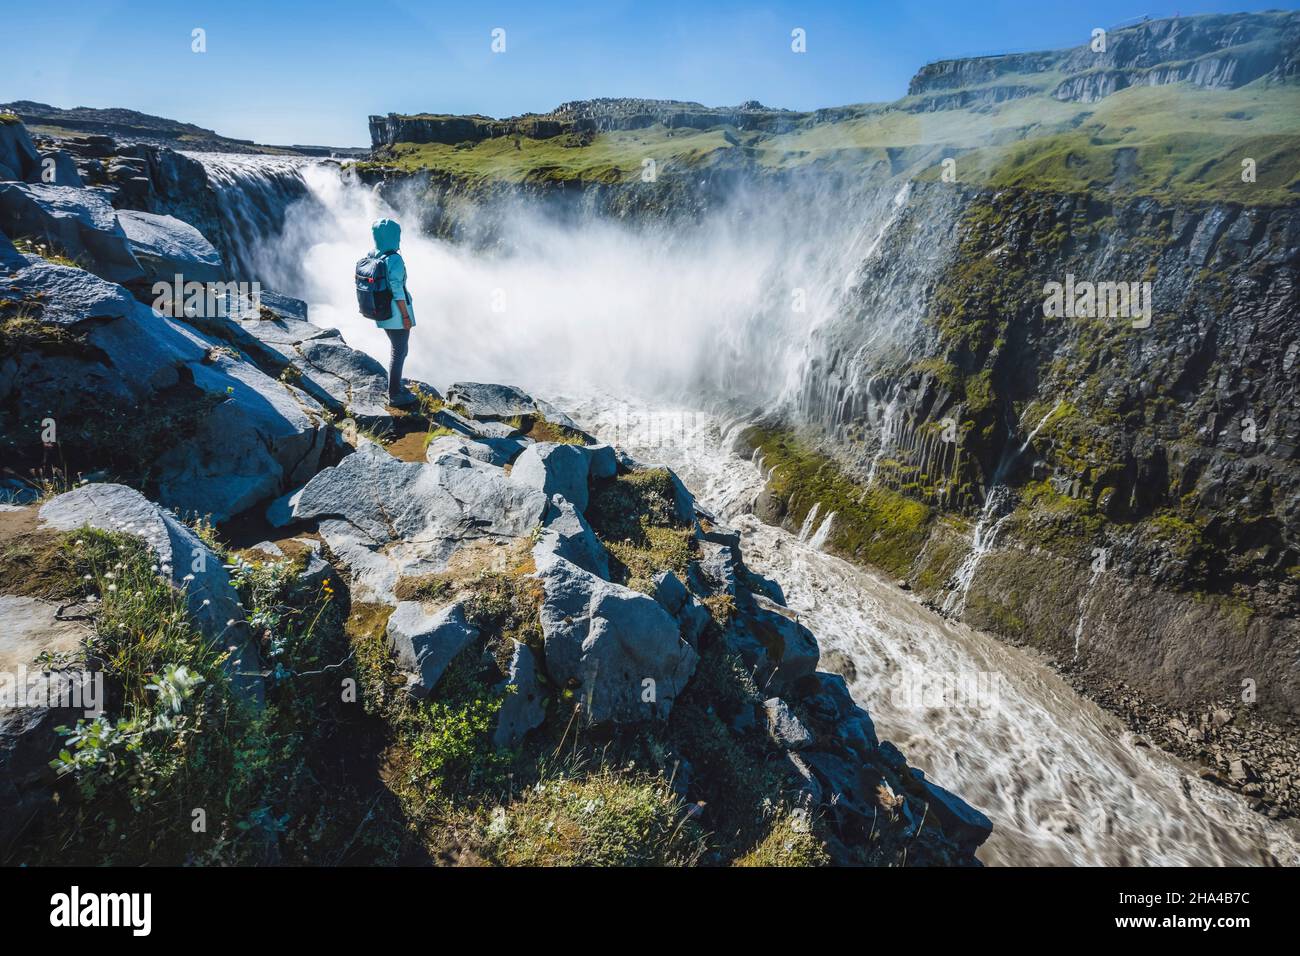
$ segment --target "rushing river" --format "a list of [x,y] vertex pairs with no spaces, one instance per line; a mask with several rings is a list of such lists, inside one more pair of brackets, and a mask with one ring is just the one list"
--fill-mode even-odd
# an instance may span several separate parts
[[[1161,865],[1300,864],[1300,840],[1293,824],[1272,822],[1248,810],[1243,798],[1200,781],[1189,767],[1134,740],[1119,722],[1077,694],[1037,657],[937,615],[893,584],[819,550],[816,522],[797,535],[765,525],[749,512],[764,480],[758,464],[732,454],[729,440],[740,424],[660,402],[637,406],[605,395],[670,394],[677,370],[728,358],[752,376],[759,369],[781,386],[798,364],[801,335],[770,319],[758,330],[751,322],[786,269],[842,277],[845,259],[825,250],[806,250],[793,268],[780,249],[751,235],[714,237],[716,257],[706,242],[676,249],[603,224],[565,231],[526,219],[519,222],[515,255],[495,258],[407,232],[403,243],[419,318],[407,373],[442,387],[457,379],[507,382],[541,390],[546,381],[563,383],[545,393],[587,428],[644,461],[672,466],[706,506],[741,531],[746,565],[776,582],[821,643],[824,667],[844,673],[858,702],[870,712],[881,737],[891,740],[935,782],[956,792],[994,820],[994,833],[978,854],[987,864]],[[340,328],[349,342],[384,360],[387,342],[355,312],[351,264],[367,250],[369,221],[394,212],[367,189],[346,183],[331,166],[203,157],[219,185],[230,230],[243,236],[238,256],[277,289],[308,300],[313,322]],[[865,227],[846,247],[849,258],[878,254]],[[925,693],[946,679],[974,693]],[[254,235],[267,221],[277,221],[278,235]],[[282,196],[307,193],[283,211]]]
[[[693,409],[665,409],[581,396],[557,397],[583,425],[607,440],[616,441],[641,461],[671,465],[706,506],[741,531],[746,566],[780,584],[788,603],[819,638],[825,662],[848,659],[851,693],[871,714],[882,739],[890,739],[935,782],[953,790],[994,820],[994,833],[978,854],[985,863],[1019,865],[1224,865],[1300,863],[1300,843],[1293,825],[1273,822],[1249,810],[1242,798],[1203,781],[1189,768],[1161,751],[1139,745],[1117,720],[1080,696],[1035,655],[939,616],[892,583],[817,549],[810,540],[760,522],[749,510],[764,481],[758,466],[731,453],[729,439],[743,423],[725,423]],[[979,687],[977,694],[953,694],[948,705],[906,691],[949,675],[958,686]]]

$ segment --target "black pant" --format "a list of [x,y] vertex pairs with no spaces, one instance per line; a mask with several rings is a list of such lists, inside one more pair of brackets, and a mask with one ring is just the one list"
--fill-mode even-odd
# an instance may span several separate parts
[[403,394],[402,376],[403,366],[408,352],[410,329],[384,329],[390,341],[389,384],[389,399],[396,399]]

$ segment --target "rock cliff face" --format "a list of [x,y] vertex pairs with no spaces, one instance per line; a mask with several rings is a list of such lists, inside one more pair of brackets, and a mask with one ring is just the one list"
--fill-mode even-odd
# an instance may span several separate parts
[[566,102],[547,114],[531,114],[499,120],[481,116],[387,115],[369,117],[372,146],[378,148],[401,143],[471,143],[495,137],[516,136],[544,139],[567,133],[585,133],[642,129],[658,124],[668,128],[707,129],[721,125],[731,125],[741,129],[760,129],[776,132],[789,128],[809,114],[769,108],[755,101],[749,101],[736,107],[706,107],[699,103],[629,98],[601,98],[592,100]]
[[[1195,209],[1018,192],[973,193],[938,184],[916,189],[861,275],[854,308],[819,332],[797,404],[798,418],[820,429],[828,452],[862,482],[925,505],[929,529],[885,562],[952,614],[1123,679],[1166,701],[1184,704],[1240,695],[1244,681],[1260,688],[1257,706],[1278,716],[1294,716],[1300,693],[1296,668],[1300,482],[1295,370],[1300,332],[1294,322],[1300,220],[1292,210]],[[1151,322],[1118,315],[1046,316],[1047,286],[1072,281],[1152,283]],[[988,552],[972,561],[966,533]],[[815,502],[805,497],[795,506],[795,520]],[[843,513],[845,539],[853,516]]]
[[1107,31],[1104,50],[1086,43],[1070,50],[939,61],[921,69],[909,86],[909,95],[919,96],[969,87],[999,87],[1006,79],[1037,75],[1055,84],[1053,94],[1057,99],[1090,103],[1132,85],[1159,85],[1184,81],[1206,88],[1235,88],[1267,76],[1279,79],[1295,76],[1298,68],[1297,47],[1300,42],[1300,23],[1293,14],[1276,12],[1253,15],[1232,15],[1163,19]]

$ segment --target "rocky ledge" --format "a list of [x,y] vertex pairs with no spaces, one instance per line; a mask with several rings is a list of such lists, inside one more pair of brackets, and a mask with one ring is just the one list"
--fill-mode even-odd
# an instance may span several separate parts
[[[24,669],[50,685],[105,686],[98,713],[63,700],[13,701],[0,710],[0,857],[13,862],[411,862],[971,864],[992,823],[906,761],[876,730],[839,676],[818,671],[817,639],[783,603],[780,587],[745,568],[738,535],[700,507],[674,473],[596,442],[558,409],[511,386],[459,382],[445,394],[411,381],[421,407],[409,413],[385,406],[384,369],[309,318],[304,302],[230,285],[224,259],[202,230],[175,217],[117,207],[95,186],[18,181],[0,181],[0,411],[6,462],[0,518],[0,612],[4,671]],[[178,273],[221,288],[217,299],[164,309],[149,286]],[[0,158],[10,173],[28,172],[35,150],[22,128],[5,125]],[[201,829],[175,806],[205,808],[212,830]]]

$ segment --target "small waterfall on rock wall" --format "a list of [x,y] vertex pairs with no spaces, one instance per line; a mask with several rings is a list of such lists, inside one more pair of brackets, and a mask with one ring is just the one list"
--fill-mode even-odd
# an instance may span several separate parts
[[954,573],[950,590],[945,597],[942,607],[944,613],[959,617],[964,611],[968,594],[980,562],[995,546],[999,530],[1010,516],[1015,497],[1013,492],[1002,482],[1007,473],[1026,450],[1064,402],[1063,397],[1047,412],[1013,453],[1003,458],[993,476],[988,494],[972,537],[972,548]]
[[798,535],[799,541],[807,541],[813,530],[814,526],[820,506],[820,502],[812,504],[813,505],[806,514]]
[[833,528],[833,523],[836,516],[836,512],[831,510],[816,531],[809,540],[809,546],[816,550],[823,550]]
[[990,490],[972,537],[972,548],[953,575],[951,589],[945,598],[942,607],[944,613],[959,617],[964,612],[967,596],[980,562],[994,548],[999,530],[1010,515],[1007,507],[1012,497],[1010,489],[1003,485],[997,485]]

